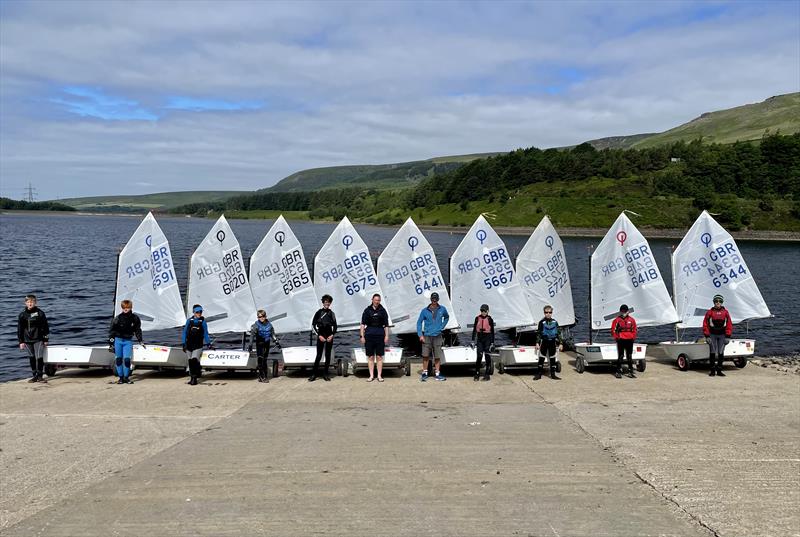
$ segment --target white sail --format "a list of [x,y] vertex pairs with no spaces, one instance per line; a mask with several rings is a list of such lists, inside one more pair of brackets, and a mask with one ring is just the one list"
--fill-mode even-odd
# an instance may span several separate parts
[[749,319],[770,317],[770,312],[743,257],[731,235],[704,210],[674,252],[672,259],[676,309],[680,318],[680,327],[701,327],[706,312],[713,304],[713,295],[720,294],[724,296],[724,304],[735,323]]
[[182,301],[170,250],[166,237],[151,213],[147,214],[121,252],[118,261],[118,273],[116,285],[116,314],[122,313],[118,303],[126,299],[131,300],[134,306],[133,310],[140,317],[143,330],[155,330],[182,326],[185,320]]
[[244,261],[239,244],[225,217],[221,216],[214,225],[192,256],[189,271],[187,315],[191,315],[192,306],[199,303],[204,309],[204,315],[210,333],[221,333],[235,331],[247,331],[254,321],[256,309],[244,265]]
[[384,294],[383,306],[393,312],[393,332],[400,334],[416,332],[416,324],[420,311],[430,303],[430,296],[433,291],[439,294],[439,301],[451,314],[446,328],[454,328],[458,325],[444,281],[444,277],[439,267],[432,247],[411,218],[409,217],[380,255],[377,264],[378,279]]
[[347,217],[344,217],[315,257],[314,274],[314,284],[319,299],[326,293],[334,298],[332,308],[336,314],[339,330],[351,330],[359,328],[363,311],[371,302],[374,293],[383,294],[374,270],[368,248]]
[[451,289],[454,314],[461,322],[460,331],[471,331],[474,319],[479,313],[480,304],[486,303],[489,307],[497,329],[502,329],[530,325],[534,320],[511,261],[508,251],[504,243],[481,214],[477,219],[456,250],[451,259],[450,266]]
[[575,324],[575,316],[571,286],[563,243],[548,217],[544,216],[517,257],[516,270],[530,308],[535,318],[541,314],[546,304],[554,308],[554,318],[563,326]]
[[592,328],[596,330],[610,327],[613,320],[617,315],[620,305],[627,304],[638,326],[654,326],[678,322],[678,317],[648,242],[623,212],[621,213],[591,257],[591,281],[592,297],[591,304]]
[[318,308],[318,303],[310,271],[307,265],[301,244],[281,214],[271,227],[253,254],[250,260],[250,283],[257,308],[264,309],[278,334],[296,332],[310,329],[312,318]]

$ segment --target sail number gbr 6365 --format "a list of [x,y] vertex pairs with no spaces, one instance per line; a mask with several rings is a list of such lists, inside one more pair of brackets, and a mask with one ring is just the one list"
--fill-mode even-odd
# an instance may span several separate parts
[[458,269],[460,274],[466,274],[475,270],[480,270],[484,277],[483,283],[487,290],[509,284],[512,281],[514,272],[509,259],[504,248],[500,247],[489,251],[485,253],[480,257],[477,256],[466,260],[458,264]]
[[301,288],[310,283],[310,276],[303,260],[300,246],[282,256],[279,262],[275,262],[267,263],[264,267],[256,273],[259,282],[269,278],[279,277],[280,282],[284,294],[288,296],[291,292]]
[[196,271],[199,280],[216,274],[222,285],[222,290],[225,295],[229,295],[247,284],[247,280],[245,275],[240,253],[238,249],[234,249],[223,256],[221,260],[210,263],[198,268]]

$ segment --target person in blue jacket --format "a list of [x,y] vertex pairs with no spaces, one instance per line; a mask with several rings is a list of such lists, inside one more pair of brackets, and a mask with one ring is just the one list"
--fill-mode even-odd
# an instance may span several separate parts
[[449,321],[449,314],[444,306],[440,305],[438,293],[434,292],[430,296],[431,303],[420,312],[417,323],[417,333],[422,344],[422,364],[423,368],[420,381],[427,381],[428,375],[428,362],[432,355],[434,360],[435,379],[439,381],[447,380],[440,372],[441,360],[443,356],[442,346],[443,342],[442,332]]
[[183,351],[187,354],[190,374],[190,380],[187,384],[196,385],[201,374],[200,360],[204,342],[209,349],[213,349],[208,331],[208,327],[203,315],[203,307],[196,303],[193,307],[193,315],[186,321],[183,332],[182,347]]
[[258,369],[258,382],[269,383],[269,377],[268,356],[272,340],[277,340],[273,326],[267,317],[265,310],[259,309],[257,312],[257,321],[251,326],[249,338],[248,352],[252,352],[254,344],[256,349]]

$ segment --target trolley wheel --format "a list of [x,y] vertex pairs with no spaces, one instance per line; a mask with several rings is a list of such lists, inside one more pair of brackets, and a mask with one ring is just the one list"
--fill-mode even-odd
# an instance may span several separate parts
[[748,361],[746,357],[739,357],[734,359],[734,365],[738,368],[743,368],[747,365]]
[[504,374],[505,372],[505,366],[503,362],[501,361],[499,362],[498,363],[498,373],[500,374]]
[[676,361],[677,368],[681,371],[688,371],[690,368],[690,361],[687,355],[683,353],[680,353]]
[[556,362],[555,369],[556,373],[561,373],[562,369],[562,365],[560,360]]
[[272,368],[272,377],[275,378],[279,377],[279,365],[277,360],[276,359],[273,363]]
[[336,372],[337,376],[343,376],[343,364],[342,360],[338,360],[337,363],[336,368]]
[[410,359],[406,359],[405,362],[404,366],[405,376],[410,376],[411,374],[411,364]]
[[51,377],[55,375],[57,369],[56,364],[45,364],[44,370],[47,376]]
[[637,361],[636,366],[637,371],[642,372],[646,371],[646,361],[647,360],[643,359]]
[[584,373],[584,372],[586,368],[586,364],[584,358],[580,356],[576,356],[576,363],[575,367],[577,372],[580,374]]

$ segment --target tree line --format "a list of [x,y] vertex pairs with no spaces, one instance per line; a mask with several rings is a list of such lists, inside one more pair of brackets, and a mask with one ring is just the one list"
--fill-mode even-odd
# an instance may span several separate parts
[[76,211],[75,208],[61,203],[49,201],[41,202],[31,202],[20,200],[14,200],[4,197],[0,197],[0,209],[9,210],[36,210],[59,211]]
[[419,208],[432,208],[442,204],[506,198],[525,186],[537,183],[556,183],[582,181],[594,178],[617,179],[636,178],[637,191],[628,194],[641,197],[668,196],[690,198],[697,209],[705,209],[732,197],[761,199],[763,210],[770,210],[770,202],[776,198],[800,201],[800,133],[789,135],[769,134],[757,142],[737,142],[733,144],[709,144],[698,140],[642,149],[596,149],[587,142],[568,150],[530,148],[472,161],[454,170],[430,176],[412,187],[393,190],[352,187],[309,192],[273,193],[263,191],[218,202],[184,205],[171,212],[194,214],[232,210],[263,210],[308,211],[311,218],[340,218],[346,214],[356,218],[363,218],[388,210],[399,208],[409,211]]

